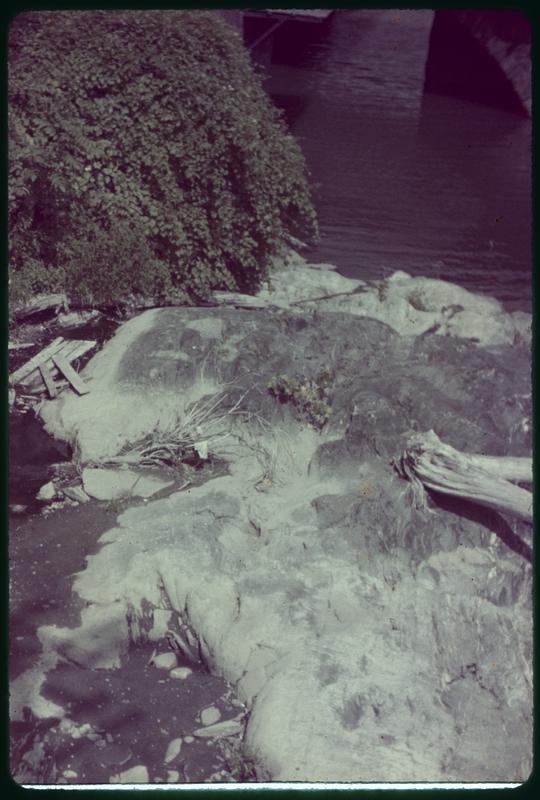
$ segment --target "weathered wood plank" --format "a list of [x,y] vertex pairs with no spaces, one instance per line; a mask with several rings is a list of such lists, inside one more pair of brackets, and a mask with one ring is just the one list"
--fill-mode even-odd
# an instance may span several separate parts
[[[80,357],[97,345],[94,340],[65,340],[54,354],[65,358],[68,363],[72,363],[75,359]],[[40,376],[36,366],[29,375],[19,381],[24,387],[30,387],[41,383]],[[46,349],[41,354],[47,356],[44,361],[54,376],[57,372],[57,368],[52,358],[52,354],[47,354]]]
[[55,398],[57,395],[57,391],[56,387],[51,371],[48,366],[44,363],[39,365],[39,369],[44,383],[48,391],[51,398]]
[[53,361],[59,370],[67,379],[71,385],[80,396],[89,392],[89,388],[82,379],[75,371],[68,362],[67,360],[60,355],[54,355]]
[[36,355],[10,375],[10,383],[15,384],[21,382],[24,378],[28,377],[33,371],[38,369],[39,365],[43,362],[52,357],[52,355],[59,351],[64,341],[63,337],[56,337],[46,348]]
[[265,308],[269,305],[267,301],[254,296],[239,293],[222,291],[215,291],[212,296],[215,301],[220,305],[234,306],[239,308],[256,309]]
[[51,293],[53,294],[41,295],[34,299],[31,303],[15,312],[15,317],[18,322],[25,321],[36,315],[49,310],[53,311],[58,310],[63,307],[67,309],[67,298],[65,294],[61,293]]

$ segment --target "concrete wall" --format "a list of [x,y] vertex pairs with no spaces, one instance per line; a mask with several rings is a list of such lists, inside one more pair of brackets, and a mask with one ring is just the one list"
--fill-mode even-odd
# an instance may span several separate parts
[[531,24],[524,15],[515,11],[462,11],[445,9],[436,11],[431,34],[429,52],[426,67],[425,90],[462,97],[495,106],[524,115],[531,115]]

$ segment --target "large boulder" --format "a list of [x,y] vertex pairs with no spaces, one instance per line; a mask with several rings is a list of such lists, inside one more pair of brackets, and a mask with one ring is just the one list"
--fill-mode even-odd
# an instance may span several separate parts
[[[530,353],[522,342],[480,348],[477,342],[446,336],[403,337],[386,323],[353,314],[277,308],[253,311],[230,308],[184,308],[151,310],[125,324],[83,372],[91,392],[79,398],[67,393],[41,409],[49,430],[72,441],[82,463],[105,464],[151,431],[179,430],[208,444],[208,459],[225,459],[229,470],[210,481],[124,512],[102,541],[108,543],[76,578],[75,589],[87,604],[79,629],[56,636],[65,650],[70,635],[82,663],[101,663],[92,650],[103,645],[93,628],[97,617],[108,632],[111,664],[126,645],[127,625],[117,623],[120,609],[170,608],[194,637],[209,668],[231,680],[251,709],[245,744],[263,776],[279,781],[523,781],[531,769],[531,572],[528,525],[473,506],[432,497],[428,511],[415,509],[409,487],[392,468],[409,430],[431,430],[458,449],[494,455],[529,455],[531,446]],[[294,392],[280,395],[266,388],[277,377]],[[329,410],[315,425],[310,410],[316,401]]]

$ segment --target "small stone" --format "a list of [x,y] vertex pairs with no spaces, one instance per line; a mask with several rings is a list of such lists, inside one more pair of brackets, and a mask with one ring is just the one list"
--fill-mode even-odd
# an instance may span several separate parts
[[47,502],[53,500],[56,496],[56,489],[53,482],[50,481],[41,487],[36,497],[36,499],[43,502]]
[[95,742],[95,746],[100,749],[101,749],[105,748],[107,743],[106,742],[104,739],[100,738],[99,740]]
[[164,760],[165,763],[168,764],[177,757],[181,750],[182,744],[182,738],[176,738],[171,741],[168,746]]
[[177,770],[168,770],[167,773],[167,782],[170,783],[177,783],[179,779],[179,771]]
[[219,721],[221,717],[220,711],[215,706],[211,706],[206,708],[201,711],[200,716],[201,721],[204,726],[208,726],[213,724]]
[[11,513],[17,514],[21,514],[25,512],[27,508],[27,506],[22,504],[12,504],[11,503],[10,508]]
[[187,667],[176,667],[171,670],[169,674],[171,678],[184,680],[192,674],[192,670]]
[[122,784],[127,783],[149,783],[149,775],[146,766],[142,765],[137,765],[129,769],[111,776],[109,779],[109,783],[118,783]]
[[185,743],[189,744],[193,743],[194,739],[194,737],[190,735],[187,735],[183,737]]
[[70,769],[65,769],[62,774],[65,778],[70,779],[74,779],[78,777],[78,773],[75,771]]
[[177,660],[175,654],[171,652],[166,652],[168,653],[163,653],[154,657],[153,662],[154,666],[161,669],[165,669],[169,670],[177,666]]
[[194,735],[198,738],[221,738],[238,735],[242,732],[242,724],[237,720],[233,719],[231,720],[225,720],[212,725],[195,730]]
[[86,735],[86,738],[92,741],[96,742],[101,739],[101,738],[100,734],[93,732],[91,732]]
[[81,503],[87,503],[90,499],[89,495],[87,494],[81,486],[67,486],[62,488],[63,494],[69,499],[76,502]]
[[111,743],[115,740],[110,732],[107,732],[105,737],[107,741],[107,742]]

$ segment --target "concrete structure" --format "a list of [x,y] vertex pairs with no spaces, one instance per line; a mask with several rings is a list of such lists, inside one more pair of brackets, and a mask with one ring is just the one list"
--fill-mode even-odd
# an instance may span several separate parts
[[444,9],[435,12],[426,67],[425,84],[426,91],[456,96],[494,106],[524,115],[530,115],[532,99],[531,74],[531,27],[527,18],[520,12],[503,10],[484,11],[474,10],[454,10]]

